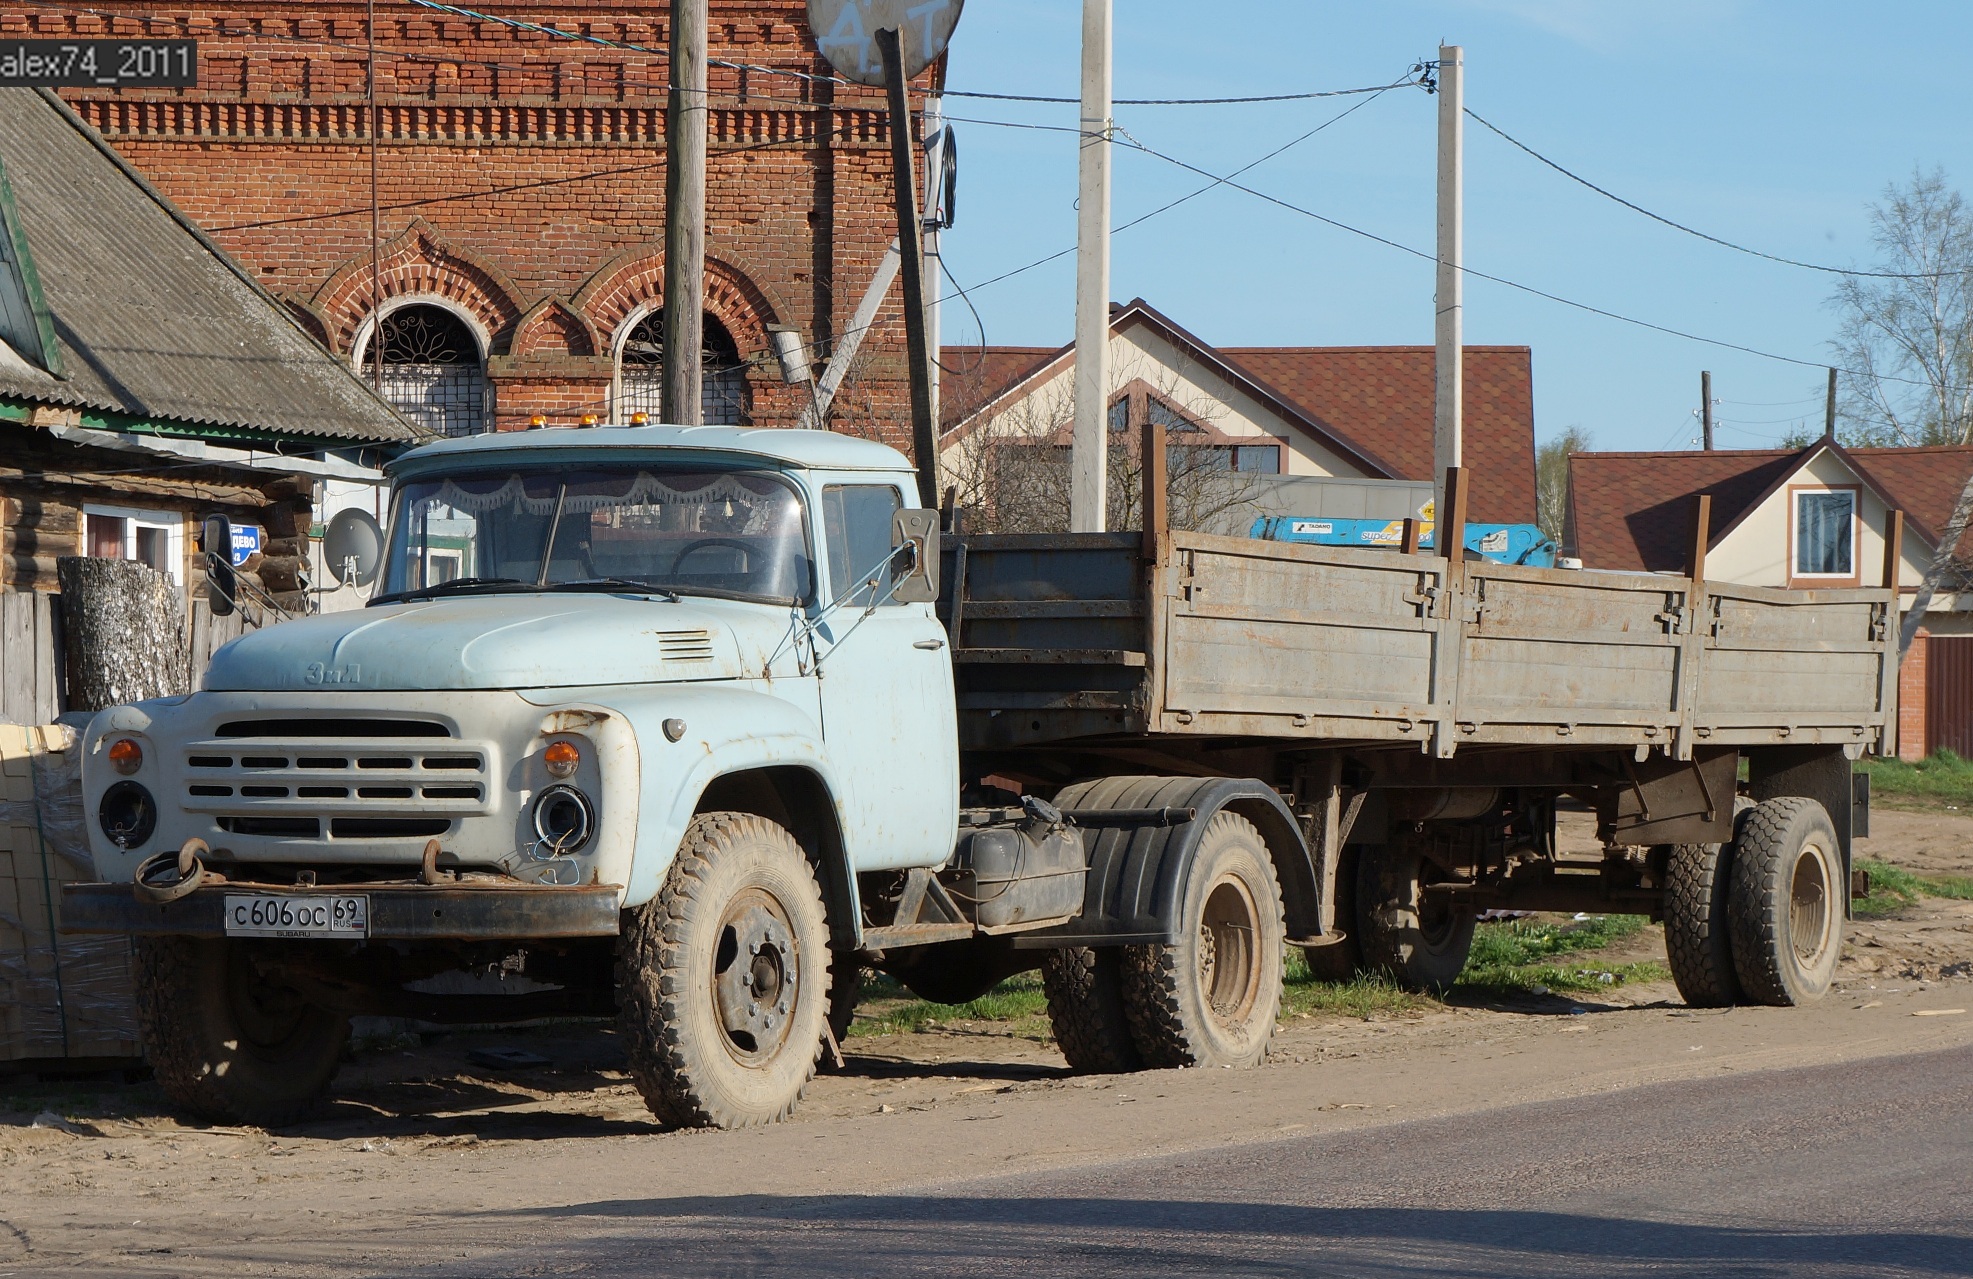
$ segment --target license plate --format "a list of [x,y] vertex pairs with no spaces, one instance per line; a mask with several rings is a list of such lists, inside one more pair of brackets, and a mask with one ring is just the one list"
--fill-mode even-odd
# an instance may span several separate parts
[[362,895],[259,896],[249,895],[227,895],[224,900],[224,930],[226,935],[291,938],[362,938],[367,936],[368,898]]

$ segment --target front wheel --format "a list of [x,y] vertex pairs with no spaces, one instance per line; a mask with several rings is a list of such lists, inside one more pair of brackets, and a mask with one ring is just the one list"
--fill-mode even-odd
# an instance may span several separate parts
[[169,1099],[205,1120],[273,1127],[300,1119],[321,1098],[336,1070],[351,1030],[348,1017],[312,1004],[268,963],[276,953],[266,944],[215,938],[147,937],[135,939],[133,976],[140,1033],[157,1081]]
[[751,814],[719,812],[693,818],[659,897],[626,913],[618,954],[619,1023],[632,1075],[649,1107],[662,1122],[677,1126],[736,1128],[776,1122],[791,1113],[817,1069],[831,992],[828,932],[819,885],[799,845],[784,828]]
[[1285,937],[1283,907],[1277,878],[1263,839],[1252,823],[1235,813],[1221,812],[1210,818],[1186,878],[1175,944],[1123,946],[1121,981],[1132,1036],[1145,1066],[1256,1066],[1264,1058],[1280,1008]]
[[1840,849],[1832,823],[1820,803],[1800,796],[1769,799],[1745,814],[1738,823],[1728,907],[1734,961],[1741,988],[1754,1003],[1791,1007],[1819,1000],[1831,987],[1841,950],[1846,884]]

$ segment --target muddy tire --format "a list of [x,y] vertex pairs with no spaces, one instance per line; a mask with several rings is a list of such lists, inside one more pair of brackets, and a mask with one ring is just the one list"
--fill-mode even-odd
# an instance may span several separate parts
[[254,961],[270,952],[254,943],[215,938],[136,938],[133,977],[140,1034],[157,1083],[173,1102],[207,1121],[272,1127],[295,1122],[316,1105],[335,1073],[349,1036],[349,1018],[310,1003],[297,991],[265,973]]
[[1122,986],[1132,1036],[1145,1066],[1156,1068],[1187,1066],[1253,1066],[1263,1059],[1279,1013],[1286,932],[1280,890],[1264,841],[1252,823],[1232,812],[1212,816],[1187,873],[1179,919],[1178,943],[1123,947]]
[[1688,1006],[1699,1008],[1728,1007],[1740,1002],[1743,996],[1733,957],[1728,912],[1733,860],[1733,844],[1687,844],[1670,847],[1664,895],[1664,926],[1668,963],[1680,994]]
[[1764,801],[1739,820],[1728,902],[1728,916],[1735,967],[1741,988],[1750,1001],[1775,1006],[1795,1006],[1818,1001],[1830,988],[1841,952],[1847,885],[1837,835],[1823,807],[1813,799],[1784,797]]
[[1143,1064],[1130,1030],[1121,982],[1122,955],[1118,947],[1077,947],[1048,951],[1041,970],[1055,1042],[1073,1071],[1085,1074],[1123,1073],[1138,1070]]
[[1361,846],[1348,845],[1342,851],[1337,864],[1334,890],[1336,898],[1334,917],[1336,926],[1346,934],[1342,941],[1331,945],[1301,948],[1311,976],[1317,980],[1331,982],[1348,982],[1363,970],[1363,954],[1360,940],[1361,926],[1356,917],[1356,879]]
[[1364,848],[1359,861],[1357,881],[1357,914],[1365,969],[1385,975],[1408,990],[1438,995],[1449,990],[1463,969],[1472,944],[1476,921],[1473,915],[1425,898],[1422,889],[1426,863],[1420,853],[1399,844]]
[[860,994],[864,974],[861,965],[849,960],[834,960],[829,996],[827,1023],[839,1046],[846,1041]]
[[829,937],[818,882],[799,845],[784,828],[751,814],[719,812],[694,817],[658,898],[625,913],[617,960],[618,1018],[632,1076],[652,1112],[667,1125],[737,1129],[774,1122],[790,1114],[818,1067],[831,991]]

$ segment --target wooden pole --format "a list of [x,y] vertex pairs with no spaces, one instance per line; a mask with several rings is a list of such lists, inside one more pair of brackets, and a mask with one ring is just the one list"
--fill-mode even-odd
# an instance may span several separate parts
[[664,326],[660,415],[665,423],[688,425],[702,424],[702,375],[707,123],[707,0],[671,0],[670,78],[666,127],[667,146]]
[[914,145],[899,31],[884,28],[873,34],[884,63],[889,105],[892,159],[909,368],[913,447],[922,507],[937,507],[939,491],[936,423],[932,416],[929,349],[925,321],[923,223],[917,194]]
[[1465,468],[1460,467],[1447,468],[1444,477],[1445,507],[1435,511],[1435,549],[1438,554],[1454,562],[1464,560],[1464,534],[1467,521],[1468,494]]
[[[1143,491],[1142,510],[1143,556],[1147,562],[1157,562],[1159,540],[1168,528],[1168,458],[1164,427],[1148,411],[1143,413],[1140,425],[1140,463]],[[1143,403],[1143,397],[1135,396],[1132,402]]]
[[376,92],[376,29],[375,0],[367,0],[366,122],[368,138],[370,192],[370,255],[371,259],[370,298],[371,327],[368,354],[372,364],[372,386],[378,395],[382,396],[383,338],[381,326],[379,146]]
[[1413,555],[1419,553],[1421,538],[1420,520],[1407,516],[1402,523],[1400,549],[1402,554]]
[[1712,410],[1713,401],[1709,371],[1701,371],[1701,389],[1702,447],[1704,451],[1712,451],[1714,447],[1714,434]]
[[1894,509],[1887,513],[1884,541],[1885,552],[1883,574],[1883,585],[1895,593],[1900,589],[1904,516],[1902,511]]
[[1825,421],[1825,438],[1834,439],[1836,432],[1837,390],[1837,369],[1832,367],[1828,369]]

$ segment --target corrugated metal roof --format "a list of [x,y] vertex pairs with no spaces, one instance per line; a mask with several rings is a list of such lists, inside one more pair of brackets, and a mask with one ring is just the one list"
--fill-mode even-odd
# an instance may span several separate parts
[[296,436],[371,442],[411,440],[417,435],[354,374],[295,325],[281,309],[51,96],[27,89],[0,89],[0,161],[6,165],[65,363],[66,378],[55,378],[17,359],[0,360],[0,394],[189,425],[256,429]]

